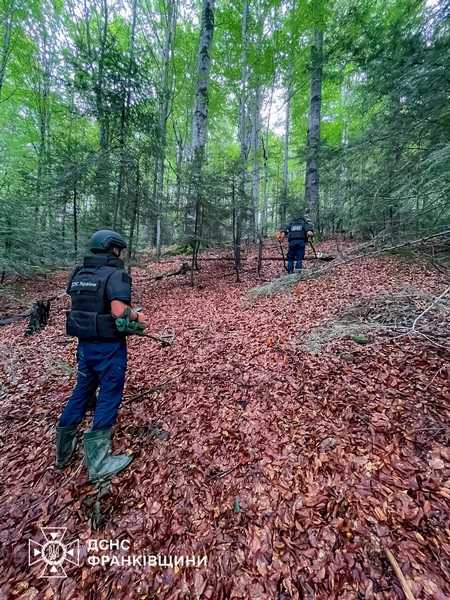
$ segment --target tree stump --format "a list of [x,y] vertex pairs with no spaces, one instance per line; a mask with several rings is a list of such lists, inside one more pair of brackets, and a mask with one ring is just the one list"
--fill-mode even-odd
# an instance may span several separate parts
[[50,310],[50,300],[41,300],[34,303],[32,307],[27,328],[24,335],[28,336],[31,335],[45,328],[48,322]]

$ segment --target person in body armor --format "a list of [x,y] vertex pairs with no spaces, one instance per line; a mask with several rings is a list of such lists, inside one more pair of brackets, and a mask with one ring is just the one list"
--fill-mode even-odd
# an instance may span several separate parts
[[78,372],[76,385],[62,412],[56,430],[56,467],[63,468],[69,463],[75,450],[77,438],[76,431],[99,389],[94,408],[92,430],[84,433],[84,453],[90,481],[96,481],[113,476],[127,467],[133,459],[131,455],[111,456],[112,427],[116,421],[124,386],[127,363],[126,333],[117,330],[115,319],[123,316],[130,321],[137,321],[145,327],[145,316],[131,308],[131,278],[126,272],[119,253],[127,246],[121,235],[111,230],[100,230],[93,234],[89,243],[90,255],[85,257],[82,265],[75,268],[68,281],[67,292],[71,297],[71,309],[67,316],[66,326],[67,334],[79,338],[77,353]]
[[313,236],[313,229],[309,220],[305,217],[301,216],[290,223],[283,232],[288,240],[288,252],[287,256],[288,262],[287,267],[289,275],[294,272],[294,260],[295,262],[295,270],[301,270],[305,251],[306,242],[310,240]]

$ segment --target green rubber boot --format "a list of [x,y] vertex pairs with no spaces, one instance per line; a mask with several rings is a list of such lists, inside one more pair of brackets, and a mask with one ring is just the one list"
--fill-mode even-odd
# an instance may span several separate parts
[[68,465],[73,455],[77,444],[76,431],[76,427],[66,427],[56,426],[56,467],[62,469]]
[[112,430],[109,428],[89,431],[84,434],[84,441],[85,459],[89,474],[89,481],[94,482],[112,477],[127,467],[133,459],[133,455],[125,455],[111,456],[111,438]]

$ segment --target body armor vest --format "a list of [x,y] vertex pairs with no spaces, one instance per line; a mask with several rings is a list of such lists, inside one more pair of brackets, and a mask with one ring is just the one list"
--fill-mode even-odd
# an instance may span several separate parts
[[306,241],[306,230],[304,221],[299,221],[291,224],[290,229],[288,233],[288,242],[295,241]]
[[71,309],[67,314],[66,329],[67,335],[77,337],[83,341],[114,341],[125,337],[117,329],[114,318],[111,314],[111,306],[106,293],[106,288],[109,279],[113,273],[124,268],[123,261],[111,255],[98,255],[85,258],[82,266],[77,267],[72,274],[66,290],[71,297]]

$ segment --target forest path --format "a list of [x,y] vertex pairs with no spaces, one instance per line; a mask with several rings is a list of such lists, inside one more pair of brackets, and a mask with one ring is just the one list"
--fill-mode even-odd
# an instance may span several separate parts
[[[113,494],[105,500],[104,510],[111,509],[104,530],[96,534],[89,530],[89,510],[82,500],[92,489],[79,467],[80,451],[75,465],[62,474],[52,469],[55,421],[72,386],[75,344],[63,335],[63,299],[45,331],[24,339],[22,322],[0,329],[3,374],[1,423],[4,524],[0,531],[0,540],[5,547],[4,589],[17,590],[31,579],[27,559],[27,538],[38,536],[38,525],[67,527],[72,538],[132,539],[133,554],[208,555],[208,569],[124,569],[110,569],[100,578],[101,566],[68,569],[72,577],[60,583],[65,599],[80,592],[102,594],[109,585],[116,599],[129,584],[143,595],[158,592],[158,598],[176,598],[179,591],[208,598],[299,598],[299,586],[312,597],[352,598],[359,593],[382,598],[400,598],[399,584],[380,549],[381,542],[390,547],[412,584],[416,597],[437,597],[450,591],[445,572],[450,555],[445,529],[449,514],[448,430],[445,426],[448,396],[445,352],[414,338],[383,339],[363,347],[345,339],[332,344],[318,356],[305,353],[298,344],[299,334],[358,300],[411,285],[436,294],[445,286],[442,276],[421,264],[380,257],[347,265],[318,280],[301,282],[293,293],[251,300],[247,291],[258,283],[255,272],[246,272],[240,285],[233,282],[230,263],[206,262],[193,290],[185,277],[152,282],[150,267],[133,271],[135,301],[149,314],[152,334],[168,326],[176,331],[176,344],[164,349],[147,338],[130,338],[127,386],[114,441],[115,449],[131,449],[137,454],[132,466],[114,481]],[[157,423],[170,434],[166,441],[152,439],[148,428]],[[39,591],[50,590],[47,579],[34,579],[27,585]],[[62,290],[64,276],[59,274],[46,288]],[[273,277],[281,268],[271,263],[263,273]],[[151,266],[172,270],[174,263]]]

